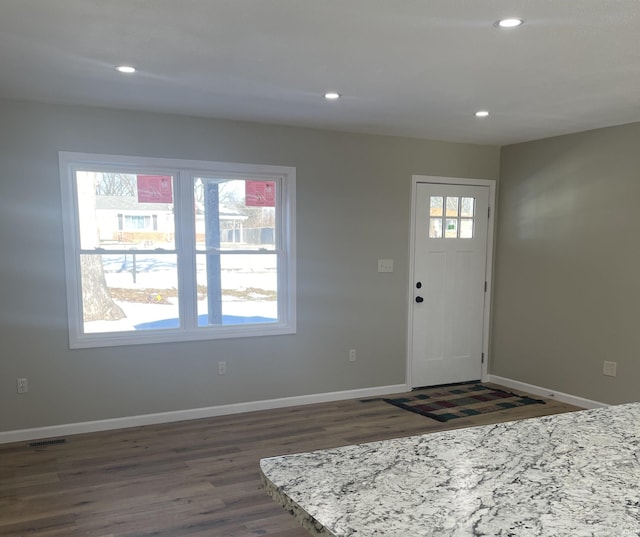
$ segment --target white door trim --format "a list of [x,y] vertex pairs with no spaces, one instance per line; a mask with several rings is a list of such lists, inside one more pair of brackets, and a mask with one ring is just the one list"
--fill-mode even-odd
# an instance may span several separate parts
[[484,360],[482,366],[482,380],[486,381],[488,374],[489,352],[490,319],[492,288],[493,247],[494,237],[494,224],[496,212],[495,208],[496,180],[432,176],[412,175],[410,231],[409,284],[407,288],[408,321],[407,330],[406,384],[409,390],[413,387],[412,378],[413,336],[413,297],[414,293],[413,284],[414,280],[415,246],[415,226],[417,191],[417,184],[422,183],[453,185],[483,186],[489,188],[489,213],[487,235],[486,275],[487,289],[485,296],[483,323],[483,348]]

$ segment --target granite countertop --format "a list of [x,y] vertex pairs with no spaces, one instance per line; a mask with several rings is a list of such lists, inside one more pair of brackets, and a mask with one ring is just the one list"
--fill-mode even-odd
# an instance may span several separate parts
[[350,446],[313,452],[263,459],[260,463],[265,490],[279,503],[291,512],[312,535],[327,537],[456,537],[479,536],[521,537],[640,537],[640,402],[610,407]]

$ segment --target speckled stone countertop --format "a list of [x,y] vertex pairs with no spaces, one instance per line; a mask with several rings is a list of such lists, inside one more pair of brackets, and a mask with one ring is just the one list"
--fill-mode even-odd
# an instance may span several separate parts
[[640,537],[640,402],[610,407],[350,446],[313,452],[263,459],[260,463],[265,488],[274,499],[293,514],[312,535],[327,537],[456,537],[479,536],[524,537]]

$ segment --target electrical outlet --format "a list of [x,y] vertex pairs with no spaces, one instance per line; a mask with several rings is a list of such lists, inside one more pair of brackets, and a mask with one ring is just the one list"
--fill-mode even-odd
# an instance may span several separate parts
[[603,375],[607,376],[616,377],[617,373],[617,362],[608,361],[604,361],[603,364]]
[[26,378],[17,378],[17,393],[19,394],[23,394],[28,393],[28,379]]
[[218,364],[218,375],[225,375],[226,373],[226,361],[219,361]]
[[356,360],[356,349],[350,349],[349,352],[349,362],[355,362]]

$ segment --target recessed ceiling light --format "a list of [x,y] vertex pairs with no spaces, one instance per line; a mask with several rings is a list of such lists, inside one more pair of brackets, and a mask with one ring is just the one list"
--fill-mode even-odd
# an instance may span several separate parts
[[496,21],[495,25],[501,28],[512,28],[517,27],[524,24],[524,20],[520,18],[506,18]]
[[485,110],[479,110],[481,111],[477,111],[475,114],[476,117],[481,118],[488,117],[489,115],[489,111]]
[[121,65],[116,67],[116,70],[122,73],[127,74],[131,74],[136,72],[136,68],[131,66],[125,65]]
[[325,99],[330,100],[336,100],[340,98],[340,94],[336,92],[328,92],[324,94]]

